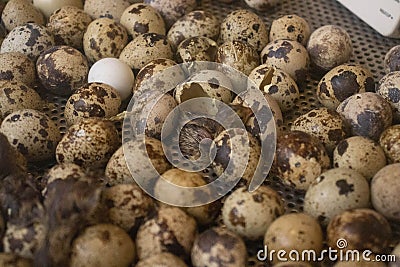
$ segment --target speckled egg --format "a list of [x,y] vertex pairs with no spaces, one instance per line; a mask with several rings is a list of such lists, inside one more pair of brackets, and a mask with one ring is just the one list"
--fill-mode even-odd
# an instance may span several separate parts
[[93,19],[103,18],[103,17],[112,19],[117,22],[119,22],[122,15],[125,9],[129,7],[130,5],[129,1],[125,0],[116,0],[112,1],[104,0],[85,0],[84,5],[84,11],[90,15]]
[[30,109],[22,109],[14,112],[8,115],[3,121],[0,128],[1,132],[6,135],[11,145],[16,148],[26,157],[28,161],[33,162],[47,160],[52,158],[57,144],[61,137],[59,130],[54,122],[44,113]]
[[291,40],[287,39],[279,39],[269,43],[269,44],[265,46],[261,53],[261,59],[262,63],[268,66],[275,67],[281,69],[290,75],[296,82],[301,83],[305,81],[307,77],[308,69],[309,71],[310,59],[307,50],[301,44],[296,41]]
[[46,17],[47,18],[49,18],[53,12],[60,8],[64,6],[73,6],[77,7],[81,9],[83,8],[83,1],[85,0],[53,0],[49,2],[48,0],[32,0],[34,6],[40,10]]
[[386,165],[386,157],[384,152],[380,145],[374,141],[368,138],[360,136],[353,136],[339,142],[333,153],[333,163],[335,167],[343,167],[352,169],[357,171],[369,180],[382,168]]
[[33,85],[35,81],[36,77],[36,70],[35,63],[31,60],[24,54],[20,52],[6,52],[0,54],[0,79],[2,80],[19,81],[27,85]]
[[177,20],[171,27],[168,32],[167,37],[174,49],[184,40],[193,37],[199,36],[203,36],[211,39],[215,41],[218,39],[220,30],[220,23],[217,17],[211,13],[207,11],[201,10],[196,10],[187,14],[183,17]]
[[387,100],[391,105],[393,109],[393,118],[396,122],[400,122],[400,71],[395,71],[387,74],[381,78],[376,89],[376,93],[377,93]]
[[267,11],[271,9],[276,6],[279,2],[278,0],[245,0],[245,2],[249,7],[254,9],[258,11]]
[[400,222],[400,199],[398,198],[398,194],[400,187],[400,163],[387,165],[376,173],[371,182],[371,198],[373,206],[376,210],[387,218],[395,221]]
[[34,23],[28,23],[21,26],[16,27],[8,33],[1,45],[0,53],[11,52],[20,52],[28,56],[31,60],[36,61],[37,57],[45,50],[55,45],[55,41],[51,32],[45,27],[41,25]]
[[291,130],[294,131],[296,130],[305,132],[310,134],[318,138],[326,148],[327,152],[331,155],[334,149],[340,141],[347,137],[347,132],[348,130],[342,118],[336,111],[322,107],[320,108],[313,109],[308,112],[296,118],[291,126]]
[[89,24],[83,37],[83,46],[85,54],[90,62],[95,62],[103,58],[112,57],[118,58],[121,53],[128,42],[128,33],[126,29],[120,24],[112,19],[108,18],[101,18],[94,20]]
[[94,117],[103,118],[109,118],[118,114],[121,103],[121,99],[117,91],[112,87],[104,83],[87,83],[76,90],[69,98],[66,104],[64,114],[68,125],[76,123],[84,118]]
[[184,259],[188,259],[193,245],[194,240],[197,234],[197,225],[194,219],[179,208],[162,206],[149,218],[140,226],[136,236],[137,252],[139,260],[147,258],[155,254],[163,252],[169,252]]
[[0,121],[5,117],[11,113],[18,110],[25,109],[33,109],[38,110],[42,107],[43,103],[41,98],[39,94],[33,89],[18,81],[0,81]]
[[393,125],[389,127],[381,134],[381,135],[379,139],[379,143],[386,155],[387,159],[389,163],[400,163],[400,125]]
[[236,69],[241,72],[245,75],[249,75],[252,70],[260,64],[260,57],[257,52],[253,47],[246,43],[242,41],[238,41],[234,40],[235,41],[229,41],[219,46],[216,57],[216,62],[226,65]]
[[138,36],[133,40],[127,44],[120,54],[119,59],[129,65],[134,71],[138,71],[151,61],[159,58],[163,58],[172,59],[174,55],[172,49],[172,48],[167,39],[166,36],[154,33],[146,33]]
[[120,23],[126,28],[133,39],[137,37],[138,35],[151,32],[163,35],[166,35],[166,30],[164,21],[160,14],[151,6],[146,4],[138,3],[130,6],[123,11],[121,18]]
[[330,109],[336,109],[339,104],[347,98],[355,94],[365,92],[371,92],[375,90],[375,85],[372,73],[366,68],[360,65],[352,64],[343,64],[334,68],[324,75],[320,81],[317,88],[317,97],[321,104]]
[[167,28],[168,29],[180,18],[192,11],[196,8],[197,4],[196,0],[176,0],[172,1],[154,0],[144,0],[143,2],[150,5],[154,8],[160,13],[164,20]]
[[262,91],[269,94],[276,100],[280,107],[281,111],[285,112],[290,110],[294,108],[296,102],[299,97],[299,89],[297,85],[293,79],[289,75],[283,71],[274,67],[263,64],[252,70],[249,77]]
[[57,164],[53,166],[53,167],[49,169],[45,176],[46,181],[47,179],[47,184],[49,184],[58,179],[63,179],[61,180],[69,179],[73,179],[88,180],[85,172],[80,166],[73,163],[63,163],[61,164]]
[[307,190],[310,185],[319,175],[330,167],[330,159],[323,145],[319,139],[307,133],[299,131],[291,131],[278,136],[275,158],[273,165],[273,171],[277,176],[281,178],[284,183],[293,186],[298,189]]
[[45,25],[44,15],[33,5],[31,1],[27,0],[9,0],[1,13],[1,20],[3,21],[5,28],[9,31],[18,26],[20,26],[26,23],[31,22],[41,25]]
[[365,208],[369,207],[370,193],[369,184],[365,177],[356,171],[348,168],[335,168],[324,172],[311,184],[306,193],[304,199],[304,212],[316,218],[322,225],[327,225],[333,217],[348,209],[361,208]]
[[278,18],[272,21],[270,30],[269,37],[270,42],[280,39],[287,39],[294,40],[298,42],[304,46],[306,46],[311,33],[310,25],[305,19],[299,16],[294,14],[289,14],[291,15],[286,15]]
[[337,248],[337,240],[342,239],[347,240],[347,246],[342,250],[350,250],[354,249],[362,251],[367,249],[372,251],[374,253],[382,253],[387,248],[392,233],[388,221],[379,213],[371,209],[352,209],[337,215],[329,222],[327,229],[327,244],[332,248]]
[[229,13],[221,23],[220,36],[219,38],[221,43],[236,41],[242,41],[252,46],[255,50],[260,51],[267,45],[268,41],[268,31],[266,26],[261,18],[256,14],[248,10],[240,9]]
[[82,50],[83,46],[83,36],[88,26],[92,21],[91,16],[78,7],[72,6],[63,6],[52,14],[48,20],[47,27],[52,33],[54,35],[55,43],[58,45],[67,45],[73,47],[77,49]]
[[[4,134],[0,132],[0,147],[1,151],[0,158],[0,167],[2,171],[0,174],[0,179],[3,179],[9,175],[14,173],[19,169],[26,170],[27,164],[26,158],[14,147],[10,144],[7,138]],[[4,232],[4,221],[2,216],[0,216],[0,237]]]
[[9,267],[32,267],[33,265],[33,261],[30,259],[22,257],[15,253],[7,253],[3,252],[1,253],[0,254],[0,266]]
[[155,267],[187,267],[186,263],[183,260],[176,256],[170,253],[164,252],[162,253],[156,254],[140,261],[136,263],[135,267],[146,267],[150,266]]
[[85,168],[90,167],[96,168],[105,166],[109,159],[118,147],[120,143],[117,130],[112,122],[96,118],[90,118],[79,121],[77,124],[72,125],[64,135],[56,148],[56,158],[58,163],[62,163],[66,162],[73,163]]
[[368,137],[374,140],[378,140],[383,131],[392,124],[392,109],[389,102],[379,95],[371,92],[364,92],[366,93],[361,93],[351,96],[345,100],[337,107],[337,111],[344,119],[349,126],[352,135],[358,135]]
[[69,95],[76,89],[86,83],[89,70],[87,59],[79,50],[68,46],[54,46],[41,53],[36,62],[36,67],[39,80],[46,90],[47,90],[51,93],[61,95]]
[[191,253],[191,259],[194,267],[211,266],[238,267],[243,265],[244,267],[247,260],[247,255],[246,246],[243,240],[236,234],[223,227],[215,227],[208,229],[198,235],[194,243]]
[[224,224],[230,230],[236,233],[246,239],[253,240],[257,240],[263,238],[265,233],[272,222],[277,218],[283,214],[285,210],[283,202],[279,194],[272,189],[266,186],[261,186],[254,191],[250,193],[246,187],[239,188],[234,191],[225,199],[222,210],[222,216]]
[[311,33],[307,46],[307,50],[310,56],[311,61],[311,65],[315,72],[318,73],[323,74],[335,67],[341,64],[348,62],[351,56],[353,51],[351,38],[345,29],[336,25],[325,25],[320,27]]
[[395,71],[400,71],[400,45],[397,45],[393,47],[385,54],[384,62],[385,72],[387,73]]
[[[268,247],[268,251],[274,250],[277,251],[282,250],[286,252],[286,255],[289,255],[289,252],[294,250],[299,252],[307,250],[315,251],[317,254],[323,249],[323,235],[321,227],[316,219],[304,213],[292,213],[281,216],[272,223],[266,232],[264,238],[264,245]],[[271,260],[275,263],[280,261],[276,256]]]

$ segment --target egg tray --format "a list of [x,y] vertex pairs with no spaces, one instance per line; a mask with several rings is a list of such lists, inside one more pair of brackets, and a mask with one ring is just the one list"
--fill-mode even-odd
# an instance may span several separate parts
[[[306,19],[309,23],[312,30],[327,24],[336,24],[346,29],[351,37],[353,45],[353,55],[350,62],[363,65],[370,69],[374,76],[376,82],[385,74],[383,63],[386,52],[392,47],[399,44],[399,40],[392,39],[382,36],[348,10],[335,0],[304,0],[300,1],[290,0],[283,0],[274,8],[267,12],[255,12],[263,19],[268,27],[273,20],[281,16],[289,14],[296,14]],[[301,91],[299,100],[296,103],[295,107],[291,112],[284,114],[284,130],[289,129],[294,119],[312,109],[320,106],[320,105],[315,95],[318,79],[308,78],[306,82],[300,86]],[[304,193],[282,184],[278,178],[268,178],[264,183],[275,189],[285,200],[287,213],[301,211],[303,203]],[[65,132],[67,128],[65,119],[63,113],[67,99],[59,96],[46,95],[45,98],[50,104],[44,110],[57,124],[61,133]],[[207,10],[217,16],[221,20],[231,11],[242,8],[248,8],[243,0],[239,0],[234,3],[230,4],[221,3],[215,0],[203,0],[199,1],[199,9]],[[394,231],[392,243],[394,244],[400,240],[400,224],[391,224]],[[36,167],[32,171],[39,174],[44,172],[46,168],[40,167]],[[248,266],[253,266],[251,261]],[[213,175],[209,173],[205,175]]]

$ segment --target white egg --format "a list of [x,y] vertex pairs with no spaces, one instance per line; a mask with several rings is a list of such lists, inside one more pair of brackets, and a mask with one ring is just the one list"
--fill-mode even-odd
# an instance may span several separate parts
[[88,76],[88,82],[100,82],[105,83],[113,87],[118,91],[120,95],[122,100],[127,99],[132,92],[135,77],[130,67],[125,63],[116,58],[103,58],[92,65],[89,71]]
[[56,10],[64,6],[75,6],[79,8],[83,9],[83,1],[81,0],[33,0],[33,5],[37,8],[48,18],[49,18],[52,13]]

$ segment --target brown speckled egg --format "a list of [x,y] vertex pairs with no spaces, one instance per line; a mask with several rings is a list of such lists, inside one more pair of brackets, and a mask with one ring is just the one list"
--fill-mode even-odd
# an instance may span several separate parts
[[261,90],[270,95],[276,100],[280,107],[281,111],[285,112],[290,110],[294,108],[295,103],[299,97],[299,89],[297,85],[293,79],[289,75],[283,71],[279,69],[263,64],[252,70],[249,77]]
[[27,0],[9,0],[1,13],[1,20],[3,21],[6,28],[9,31],[16,27],[24,24],[30,22],[36,23],[43,26],[45,22],[43,14],[33,5],[31,1]]
[[330,159],[323,145],[319,139],[307,133],[299,131],[292,131],[278,136],[277,145],[273,169],[276,175],[282,179],[284,183],[293,186],[298,189],[307,190],[310,185],[319,175],[330,167]]
[[298,42],[304,46],[307,44],[309,37],[311,33],[310,27],[307,21],[303,18],[299,16],[294,14],[289,14],[291,15],[286,15],[278,18],[272,21],[270,30],[269,37],[270,42],[274,41],[278,39],[287,39],[294,40]]
[[73,47],[77,49],[82,50],[83,46],[83,36],[88,26],[92,21],[92,19],[89,14],[85,13],[82,9],[74,6],[64,6],[54,12],[50,17],[47,24],[47,28],[53,33],[56,45],[67,45]]
[[153,208],[153,201],[151,197],[141,189],[138,185],[133,183],[129,184],[120,184],[110,187],[104,189],[102,196],[106,207],[108,211],[108,217],[112,223],[120,227],[129,233],[129,232],[134,231]]
[[306,80],[309,68],[310,60],[307,50],[301,44],[296,41],[291,40],[287,39],[279,39],[269,43],[269,44],[265,46],[261,53],[261,59],[263,64],[281,69],[287,73],[297,82],[301,83]]
[[104,0],[85,0],[84,7],[84,11],[88,14],[94,19],[103,18],[103,17],[112,19],[119,23],[121,16],[126,8],[128,8],[130,5],[129,1],[125,0],[116,0],[112,1]]
[[372,73],[366,68],[360,65],[350,64],[343,64],[334,68],[324,75],[320,81],[317,88],[317,97],[321,104],[330,109],[336,109],[339,104],[347,98],[357,93],[367,92],[365,91],[371,92],[375,90],[375,85]]
[[219,36],[220,43],[231,42],[235,40],[238,41],[242,41],[252,46],[255,50],[260,51],[267,45],[268,41],[268,31],[266,26],[261,18],[256,14],[248,10],[240,9],[232,12],[227,15],[221,24],[220,37]]
[[[317,254],[323,249],[323,235],[321,227],[316,219],[304,213],[292,213],[281,216],[272,223],[266,232],[264,238],[264,245],[268,246],[269,251],[273,250],[277,251],[281,250],[286,251],[286,255],[290,255],[289,252],[294,250],[300,252],[307,250],[315,251]],[[276,256],[271,260],[275,263],[280,261]]]
[[109,159],[118,147],[120,143],[117,130],[112,122],[96,118],[87,118],[71,126],[62,138],[56,149],[56,158],[59,164],[65,162],[74,163],[84,168],[91,167],[95,168],[105,166]]
[[257,240],[263,238],[265,233],[272,222],[277,218],[283,214],[285,210],[283,202],[279,194],[272,189],[266,186],[261,186],[254,191],[250,193],[246,187],[239,188],[234,191],[225,199],[222,210],[222,216],[224,224],[230,230],[236,233],[246,239],[253,240]]
[[361,93],[351,96],[345,100],[337,107],[337,111],[344,119],[349,126],[352,135],[358,135],[368,137],[374,140],[378,140],[383,131],[392,124],[392,109],[389,102],[379,95],[371,92],[364,92],[366,93]]
[[382,147],[386,155],[387,159],[389,163],[400,163],[400,125],[393,125],[389,127],[381,134],[379,141],[380,146]]
[[54,122],[44,113],[30,109],[22,109],[14,112],[8,115],[3,121],[0,128],[1,132],[6,135],[11,145],[16,148],[26,157],[28,161],[33,162],[51,159],[54,155],[55,148],[61,137],[59,130]]
[[397,45],[393,47],[386,53],[384,60],[384,65],[386,73],[387,73],[395,71],[400,71],[400,45]]
[[349,210],[335,216],[329,223],[327,229],[327,242],[330,247],[334,249],[337,248],[337,239],[345,239],[347,242],[347,246],[342,250],[350,250],[354,249],[362,251],[368,249],[375,253],[380,253],[386,250],[391,236],[391,229],[389,223],[382,215],[375,211],[370,209],[352,209],[354,210]]
[[112,57],[118,58],[124,48],[128,42],[128,33],[126,29],[119,23],[109,18],[100,18],[95,20],[94,20],[89,24],[83,37],[83,46],[85,54],[90,62],[95,62],[103,58]]
[[353,136],[339,142],[333,153],[333,163],[335,167],[343,167],[352,169],[357,171],[369,180],[382,168],[386,165],[386,157],[384,152],[380,145],[372,140],[368,138],[360,136]]
[[33,265],[33,261],[30,259],[23,257],[22,257],[15,253],[7,253],[4,252],[0,253],[0,266],[9,267],[32,267]]
[[0,79],[2,80],[19,81],[27,85],[33,85],[35,81],[36,77],[36,70],[35,63],[31,60],[24,54],[20,52],[6,52],[0,54]]
[[146,125],[146,135],[152,137],[156,137],[154,138],[160,139],[161,135],[162,127],[168,115],[177,105],[175,99],[171,95],[165,94],[158,101],[152,108],[147,118]]
[[97,224],[86,228],[73,242],[71,246],[71,252],[70,265],[77,267],[97,266],[98,267],[121,266],[130,266],[134,261],[136,257],[135,248],[135,244],[128,234],[121,228],[111,224]]
[[86,83],[89,70],[87,59],[79,50],[68,46],[54,46],[44,51],[38,58],[36,62],[36,67],[38,76],[41,83],[50,93],[61,95],[69,95],[76,89]]
[[74,179],[87,180],[85,172],[81,167],[73,163],[64,163],[60,164],[57,164],[50,168],[45,176],[46,181],[47,179],[47,184],[49,184],[58,179]]
[[147,258],[155,254],[163,252],[169,252],[184,259],[188,258],[193,245],[194,240],[197,234],[197,225],[194,219],[179,208],[162,206],[149,218],[140,226],[136,236],[137,252],[139,260]]
[[31,60],[36,61],[37,57],[45,50],[55,45],[55,41],[51,32],[45,27],[41,25],[34,23],[28,23],[21,26],[16,27],[8,33],[1,45],[0,53],[11,52],[20,52],[28,56]]
[[53,12],[60,8],[64,6],[74,6],[79,8],[82,9],[84,0],[56,0],[52,1],[44,0],[31,0],[32,3],[33,1],[33,5],[37,8],[44,14],[46,18],[49,18]]
[[157,0],[144,0],[143,2],[150,5],[158,11],[164,19],[167,29],[169,29],[177,20],[195,9],[197,5],[196,0],[175,0],[171,1]]
[[396,122],[400,122],[400,71],[395,71],[387,74],[381,78],[376,89],[376,93],[377,93],[387,100],[391,105],[393,109],[393,118]]
[[236,234],[225,228],[219,227],[213,227],[199,234],[194,243],[191,253],[191,259],[194,267],[211,266],[237,267],[244,266],[247,261],[247,255],[246,246],[243,240]]
[[33,109],[37,110],[41,109],[43,103],[41,98],[39,94],[33,89],[18,81],[0,81],[0,121],[9,114],[15,111],[23,109]]
[[400,222],[400,200],[398,196],[398,193],[400,189],[400,163],[387,165],[376,173],[371,182],[371,198],[373,206],[376,210],[387,218],[394,221]]
[[136,38],[138,35],[151,32],[163,35],[166,35],[165,23],[161,16],[154,8],[146,4],[138,3],[132,5],[125,9],[122,14],[120,22],[128,31],[132,38]]
[[307,191],[304,198],[304,212],[316,218],[322,225],[327,225],[333,217],[348,209],[361,208],[367,208],[370,204],[370,191],[368,181],[361,174],[354,170],[347,168],[334,168],[322,173],[310,186]]
[[134,71],[138,71],[151,61],[159,58],[163,58],[172,59],[174,55],[170,44],[166,37],[166,36],[154,33],[146,33],[138,36],[133,40],[127,44],[120,54],[119,59],[129,65]]
[[211,39],[215,41],[218,39],[220,30],[220,24],[218,18],[211,13],[207,11],[201,10],[196,10],[187,14],[183,17],[176,21],[171,27],[168,32],[167,37],[174,49],[184,40],[193,37],[199,36],[203,36]]
[[255,49],[252,46],[242,41],[233,40],[235,41],[229,41],[219,46],[216,57],[216,62],[226,65],[236,69],[241,72],[245,75],[249,75],[252,70],[260,64],[260,57]]
[[307,48],[311,61],[311,65],[315,72],[323,74],[335,67],[341,64],[348,62],[351,56],[353,51],[351,38],[345,29],[336,25],[325,25],[320,27],[311,33],[307,46]]
[[266,11],[271,9],[275,6],[281,1],[277,0],[245,0],[245,2],[249,7],[254,9],[258,11]]
[[134,266],[137,267],[146,267],[150,266],[155,267],[187,267],[186,263],[181,259],[170,253],[165,252],[157,254],[156,254],[140,261]]
[[322,142],[326,149],[329,155],[331,155],[334,149],[340,141],[347,137],[347,132],[348,130],[342,118],[336,111],[322,107],[320,108],[313,109],[306,113],[296,118],[291,126],[291,130],[294,131],[296,130],[305,132],[310,134],[318,138]]
[[66,104],[64,113],[67,124],[71,125],[79,121],[84,118],[94,117],[103,118],[109,118],[118,114],[121,103],[121,99],[117,91],[112,87],[104,83],[87,83],[76,90],[69,98]]

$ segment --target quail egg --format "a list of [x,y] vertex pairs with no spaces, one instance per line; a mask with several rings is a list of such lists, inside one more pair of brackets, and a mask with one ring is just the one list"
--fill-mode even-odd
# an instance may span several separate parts
[[400,45],[397,45],[393,47],[386,53],[384,60],[384,65],[386,73],[387,73],[395,71],[400,71]]
[[166,34],[165,24],[163,19],[156,9],[149,5],[140,3],[136,3],[126,8],[122,14],[121,18],[120,23],[126,28],[133,39],[137,37],[138,35],[146,33],[155,33],[163,35],[167,35]]
[[395,71],[387,74],[383,77],[380,80],[376,89],[376,93],[377,93],[387,100],[391,105],[393,109],[393,118],[396,122],[400,122],[400,71]]
[[380,145],[374,141],[368,138],[360,136],[353,136],[339,142],[333,153],[333,163],[335,167],[340,167],[349,168],[357,171],[369,180],[382,168],[386,165],[386,157],[384,152]]
[[386,155],[387,159],[389,163],[400,163],[400,125],[392,125],[385,130],[380,137],[379,142],[380,145],[384,151]]
[[130,5],[129,1],[125,0],[116,0],[112,1],[104,0],[84,0],[84,11],[88,14],[94,19],[103,18],[103,17],[112,19],[117,22],[119,22],[121,17],[123,13]]
[[29,86],[33,85],[35,81],[36,77],[36,70],[35,63],[31,60],[24,54],[20,52],[7,52],[3,53],[0,53],[0,79],[2,80],[19,81]]
[[[264,245],[267,246],[269,251],[273,250],[278,251],[282,250],[286,252],[286,255],[289,255],[289,252],[294,250],[300,252],[307,250],[311,250],[317,253],[321,251],[323,247],[323,235],[321,227],[316,219],[304,213],[293,213],[289,214],[285,214],[274,221],[268,228],[264,237]],[[277,264],[280,260],[276,257],[270,260]],[[301,262],[301,259],[297,260]]]
[[366,92],[353,95],[344,100],[337,108],[337,112],[344,118],[345,122],[349,125],[351,134],[363,136],[371,138],[373,140],[378,140],[383,131],[392,124],[392,108],[388,101],[379,95],[371,92]]
[[118,147],[120,143],[117,130],[112,122],[97,118],[89,118],[82,120],[76,124],[72,125],[65,134],[57,146],[56,151],[56,158],[58,163],[74,163],[84,168],[91,167],[95,168],[105,166],[109,159]]
[[118,114],[121,103],[121,99],[118,92],[112,87],[104,83],[87,83],[76,90],[69,98],[66,104],[64,113],[67,124],[71,125],[85,118],[93,117],[104,118],[109,118]]
[[236,234],[223,227],[214,227],[206,230],[197,236],[191,252],[191,260],[194,267],[208,266],[229,267],[234,267],[245,266],[247,259],[247,253],[246,246],[243,240]]
[[187,267],[186,263],[181,259],[170,253],[164,252],[162,253],[156,254],[138,262],[135,266],[136,267],[146,267],[150,266],[155,267]]
[[301,83],[306,80],[309,68],[310,60],[307,50],[301,44],[296,41],[291,40],[287,39],[278,39],[267,44],[261,52],[261,59],[262,63],[268,66],[275,67],[280,69],[284,71],[292,77],[296,82]]
[[222,209],[222,216],[224,224],[228,229],[249,240],[257,240],[263,238],[266,231],[273,221],[284,213],[285,210],[283,202],[279,194],[268,186],[261,186],[252,192],[249,192],[246,187],[238,188],[229,195],[225,200]]
[[254,9],[258,11],[267,11],[271,9],[279,3],[279,1],[277,0],[245,0],[245,2],[249,7]]
[[194,37],[199,36],[203,36],[211,39],[215,41],[218,39],[220,30],[220,24],[218,18],[211,13],[207,11],[201,10],[196,10],[187,14],[183,17],[177,20],[171,27],[168,32],[167,37],[173,48],[176,48],[183,40]]
[[11,145],[16,148],[26,157],[28,161],[33,162],[47,160],[52,158],[57,144],[61,137],[59,130],[54,122],[44,113],[31,109],[23,109],[14,112],[5,117],[0,128],[0,132],[6,135]]
[[400,222],[400,201],[398,197],[398,191],[400,187],[399,178],[400,180],[400,163],[387,165],[376,173],[371,182],[371,198],[373,206],[379,213],[383,215],[387,218],[395,221]]
[[311,183],[322,173],[330,168],[330,159],[323,145],[319,139],[307,133],[299,131],[291,131],[278,136],[275,158],[273,166],[273,171],[277,176],[281,178],[284,183],[293,186],[298,189],[303,190],[307,190]]
[[318,138],[322,142],[326,149],[329,155],[331,155],[334,149],[340,141],[346,138],[348,130],[342,118],[336,111],[323,107],[319,108],[313,109],[308,112],[300,116],[295,119],[291,126],[291,130],[294,131],[296,130],[305,132],[314,136]]
[[[18,169],[26,170],[27,163],[25,157],[19,152],[18,152],[16,148],[12,147],[7,138],[3,133],[0,133],[0,168],[2,171],[0,174],[0,179],[3,179],[8,176],[18,171]],[[4,227],[5,229],[3,217],[0,214],[0,237],[4,232]]]
[[83,8],[83,1],[81,0],[54,0],[49,2],[48,0],[33,0],[33,5],[41,11],[46,17],[47,18],[49,18],[54,11],[64,6],[74,6],[78,8]]
[[256,14],[248,10],[243,9],[239,9],[232,12],[227,15],[221,24],[220,35],[219,39],[221,43],[236,41],[242,41],[252,46],[255,50],[259,52],[267,45],[268,41],[268,31],[266,26],[261,18]]
[[71,266],[80,267],[96,266],[98,267],[121,266],[128,267],[133,263],[136,257],[135,248],[135,244],[128,234],[123,229],[111,224],[97,224],[86,228],[72,243],[72,247],[70,263]]
[[92,19],[89,14],[85,13],[82,9],[74,6],[63,6],[52,14],[48,20],[47,27],[54,36],[55,42],[58,45],[65,45],[73,47],[82,51],[83,47],[83,36],[88,26],[92,21]]
[[322,74],[324,74],[333,68],[349,61],[353,51],[351,38],[345,29],[336,25],[325,25],[320,27],[311,33],[307,46],[307,50],[310,56],[311,61],[311,65],[315,72]]
[[31,60],[36,61],[37,57],[45,50],[55,45],[55,41],[51,32],[45,27],[41,25],[34,23],[28,23],[23,25],[16,27],[8,33],[1,45],[0,53],[11,52],[20,52],[28,56]]
[[386,250],[392,233],[390,225],[386,219],[379,213],[371,209],[351,209],[343,212],[333,217],[329,223],[327,229],[327,244],[332,248],[336,248],[339,239],[343,239],[347,241],[346,244],[347,246],[340,249],[347,250],[354,250],[352,249],[363,251],[367,249],[372,251],[374,253],[380,253]]
[[50,168],[45,176],[46,181],[47,179],[47,184],[49,184],[58,179],[71,179],[88,180],[87,176],[84,170],[79,166],[75,164],[71,163],[64,163],[60,164],[57,164]]
[[371,92],[375,90],[375,85],[372,73],[367,69],[361,65],[349,64],[343,64],[334,68],[324,75],[320,81],[317,88],[317,97],[321,104],[330,109],[336,109],[339,104],[347,98],[357,93],[367,92]]
[[270,42],[280,39],[287,39],[294,40],[298,42],[304,46],[306,46],[311,33],[310,26],[307,21],[303,18],[299,16],[294,14],[289,14],[291,15],[286,15],[278,18],[272,21],[270,30],[269,37]]
[[197,234],[197,225],[194,219],[179,208],[173,207],[162,206],[140,226],[136,236],[137,252],[139,260],[142,260],[158,253],[165,252],[169,252],[184,259],[188,259],[195,238]]
[[44,25],[45,21],[43,16],[41,12],[33,5],[31,1],[27,0],[9,0],[1,13],[1,20],[3,21],[5,28],[9,31],[18,26],[24,25],[25,23],[32,22],[40,25]]
[[67,46],[54,46],[41,53],[36,62],[36,67],[38,76],[41,83],[49,92],[61,95],[69,95],[77,88],[86,83],[89,69],[88,63],[86,57],[81,52],[74,48]]
[[94,20],[89,24],[83,37],[83,46],[85,54],[89,61],[93,63],[103,58],[112,57],[119,57],[124,48],[128,42],[128,33],[126,29],[120,24],[114,20],[109,18],[100,18]]
[[369,208],[370,192],[368,181],[360,174],[356,171],[348,168],[335,168],[324,172],[311,184],[306,193],[304,199],[304,212],[318,219],[319,222],[325,225],[336,215],[348,209],[361,208]]
[[15,253],[7,253],[4,252],[0,253],[0,266],[7,267],[32,267],[33,265],[33,263],[31,259],[26,258],[22,257]]
[[264,64],[254,68],[248,77],[264,92],[269,94],[276,100],[280,107],[281,111],[285,112],[290,110],[294,108],[295,103],[299,97],[299,89],[297,85],[293,79],[289,75],[283,71],[274,67]]

